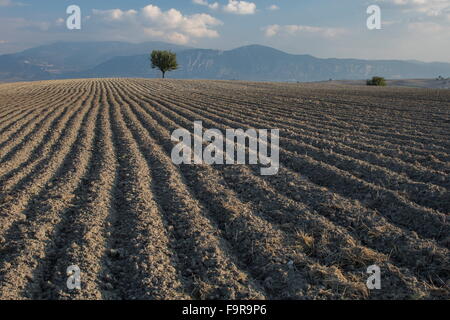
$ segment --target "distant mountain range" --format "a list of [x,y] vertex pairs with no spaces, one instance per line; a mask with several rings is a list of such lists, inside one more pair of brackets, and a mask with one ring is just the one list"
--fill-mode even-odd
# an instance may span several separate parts
[[171,50],[177,53],[180,69],[169,74],[169,78],[208,79],[270,81],[320,81],[332,79],[348,80],[365,79],[377,75],[392,79],[423,78],[435,78],[440,75],[450,77],[450,63],[426,63],[418,61],[341,59],[322,59],[307,55],[293,55],[266,46],[252,45],[226,51],[190,48],[161,42],[151,42],[136,44],[121,42],[59,42],[52,44],[29,49],[19,53],[0,56],[0,81],[44,80],[51,79],[105,77],[141,77],[145,78],[158,77],[160,73],[150,68],[149,53],[153,50]]
[[0,81],[29,80],[41,80],[70,78],[70,74],[76,73],[80,73],[84,70],[90,70],[94,67],[118,56],[130,56],[147,54],[154,49],[168,50],[177,51],[191,49],[187,47],[160,42],[149,42],[138,44],[123,42],[58,42],[52,44],[37,47],[13,54],[0,55]]

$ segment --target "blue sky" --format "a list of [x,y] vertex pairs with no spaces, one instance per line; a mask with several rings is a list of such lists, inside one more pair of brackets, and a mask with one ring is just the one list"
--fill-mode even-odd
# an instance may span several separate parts
[[[320,57],[397,59],[450,62],[450,0],[227,0],[69,0],[0,0],[0,53],[16,52],[27,48],[60,40],[75,41],[117,40],[135,42],[158,40],[202,48],[229,49],[248,44],[261,44],[271,46],[291,53],[310,54]],[[79,5],[82,13],[82,30],[67,30],[65,21],[67,17],[66,8],[72,4]],[[382,20],[382,30],[368,30],[366,24],[368,5],[380,5]]]

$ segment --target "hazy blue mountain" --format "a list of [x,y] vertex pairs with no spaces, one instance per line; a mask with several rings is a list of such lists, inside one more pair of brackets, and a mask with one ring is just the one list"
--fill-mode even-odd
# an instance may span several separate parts
[[0,80],[3,73],[13,79],[23,78],[32,80],[37,79],[103,77],[160,77],[159,72],[150,68],[149,54],[152,49],[168,49],[177,52],[180,69],[166,75],[171,78],[214,79],[230,79],[264,81],[317,81],[333,79],[349,80],[364,79],[377,75],[392,79],[413,78],[435,78],[440,75],[450,77],[450,63],[427,63],[415,61],[342,59],[322,59],[307,55],[293,55],[266,46],[252,45],[226,51],[203,49],[194,49],[158,42],[135,44],[116,42],[88,43],[60,43],[28,50],[12,56],[16,59],[21,56],[22,64],[17,75],[4,71],[2,60],[12,59],[0,55]]
[[[0,55],[0,80],[11,78],[22,78],[26,80],[47,79],[58,77],[66,73],[78,72],[92,68],[116,56],[129,56],[143,54],[147,53],[155,49],[178,51],[188,49],[187,47],[161,42],[149,42],[136,44],[124,42],[58,42],[51,44],[29,49],[18,53],[5,55]],[[11,74],[11,70],[18,70],[17,74]]]
[[[364,79],[377,75],[393,79],[410,78],[434,78],[439,75],[450,76],[450,64],[442,63],[424,63],[390,60],[327,59],[321,59],[308,55],[292,55],[269,47],[253,45],[226,51],[199,49],[182,50],[177,53],[180,69],[169,73],[167,77],[176,78],[207,79],[231,79],[265,81],[318,81],[332,79]],[[124,57],[115,57],[89,70],[71,75],[78,77],[158,77],[159,73],[149,67],[148,54]]]
[[44,79],[48,79],[52,76],[48,72],[44,71],[41,67],[31,64],[26,60],[22,60],[17,59],[14,55],[4,55],[0,57],[0,81],[27,81]]

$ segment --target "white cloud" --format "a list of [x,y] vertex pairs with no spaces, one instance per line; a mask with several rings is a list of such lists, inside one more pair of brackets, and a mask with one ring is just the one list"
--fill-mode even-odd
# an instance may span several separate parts
[[265,31],[265,35],[268,37],[272,37],[276,35],[280,32],[281,26],[276,24],[272,25],[270,25],[262,29]]
[[280,9],[278,5],[273,4],[271,5],[267,8],[267,9],[271,11],[275,11]]
[[219,8],[219,4],[218,2],[214,2],[214,3],[208,5],[208,7],[214,10],[217,10]]
[[210,8],[210,9],[217,10],[219,7],[220,6],[218,2],[210,3],[206,0],[192,0],[194,4],[196,4],[206,6]]
[[0,0],[0,7],[4,7],[19,6],[23,6],[24,4],[19,2],[15,2],[10,0]]
[[179,11],[173,8],[163,12],[158,6],[152,5],[148,5],[139,11],[133,10],[123,11],[119,9],[105,10],[93,10],[93,14],[101,18],[104,23],[120,26],[121,32],[133,35],[143,33],[147,36],[156,38],[180,44],[186,44],[193,40],[193,38],[215,38],[219,37],[219,33],[213,28],[222,24],[222,22],[208,14],[202,14],[184,15]]
[[171,32],[173,33],[168,34],[167,39],[171,42],[179,44],[185,44],[189,42],[189,37],[181,33],[175,32]]
[[341,28],[334,28],[320,27],[301,25],[283,25],[273,24],[275,25],[270,25],[263,28],[266,37],[273,37],[279,35],[284,35],[291,36],[303,34],[311,34],[329,38],[333,38],[340,35],[346,33],[346,30]]
[[439,36],[447,34],[447,35],[450,34],[450,27],[448,26],[444,26],[444,25],[432,22],[412,22],[407,25],[409,31],[418,34],[425,34],[431,36]]
[[56,26],[60,26],[64,25],[65,21],[63,18],[59,18],[55,20],[55,24]]
[[406,12],[414,12],[418,13],[423,14],[429,17],[435,17],[446,16],[450,15],[450,0],[378,0],[378,2],[384,2],[402,8]]
[[0,26],[4,29],[11,31],[5,34],[5,37],[12,35],[16,32],[20,32],[27,31],[25,32],[38,31],[49,31],[54,24],[46,21],[35,21],[27,19],[21,18],[0,18],[1,22],[0,21]]
[[218,2],[210,3],[206,0],[192,0],[193,3],[199,5],[206,6],[214,10],[221,8],[221,10],[227,13],[243,15],[256,14],[256,4],[252,2],[235,0],[228,0],[228,4],[221,6]]
[[223,10],[226,12],[236,14],[244,15],[255,14],[256,12],[256,4],[251,2],[234,0],[229,0],[228,4],[224,6]]
[[103,18],[104,19],[110,21],[122,21],[129,18],[133,18],[139,13],[135,10],[121,11],[123,10],[117,9],[105,10],[101,10],[93,9],[93,14]]

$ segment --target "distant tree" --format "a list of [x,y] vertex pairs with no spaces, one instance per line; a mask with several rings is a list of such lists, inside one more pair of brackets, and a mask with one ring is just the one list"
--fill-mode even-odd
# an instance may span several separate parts
[[151,54],[151,66],[154,70],[155,68],[159,69],[162,73],[162,78],[165,78],[165,74],[166,72],[171,71],[178,69],[179,66],[177,62],[176,55],[176,54],[169,51],[164,51],[154,50]]
[[370,86],[386,86],[387,84],[385,78],[381,77],[374,76],[371,80],[367,80],[367,85]]

